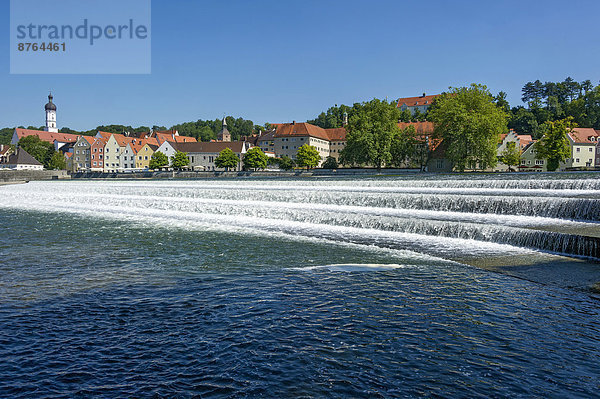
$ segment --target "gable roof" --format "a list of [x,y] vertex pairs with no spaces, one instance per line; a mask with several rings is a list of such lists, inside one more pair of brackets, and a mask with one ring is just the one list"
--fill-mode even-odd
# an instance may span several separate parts
[[218,153],[227,148],[231,149],[235,153],[242,153],[247,143],[243,141],[236,141],[232,142],[195,142],[175,143],[171,143],[176,150],[181,152],[192,153]]
[[415,97],[398,98],[397,103],[397,109],[405,105],[409,107],[428,105],[431,105],[435,99],[441,95],[426,95]]
[[33,135],[37,135],[40,139],[40,140],[45,141],[50,143],[54,143],[54,141],[65,142],[74,142],[78,140],[79,135],[74,134],[60,133],[56,133],[36,130],[17,128],[16,127],[15,132],[19,140],[24,137]]
[[[571,132],[567,133],[574,143],[581,144],[597,144],[600,137],[600,132],[599,132],[592,128],[574,128]],[[593,138],[593,140],[589,139]]]
[[[346,139],[346,128],[340,128],[324,129],[306,122],[301,122],[299,123],[293,122],[291,123],[274,124],[277,126],[274,137],[297,137],[308,136],[317,138],[328,141],[342,141]],[[262,136],[259,141],[263,140]]]
[[23,149],[21,148],[17,148],[14,153],[9,156],[5,163],[9,165],[31,165],[40,166],[43,165],[32,156]]

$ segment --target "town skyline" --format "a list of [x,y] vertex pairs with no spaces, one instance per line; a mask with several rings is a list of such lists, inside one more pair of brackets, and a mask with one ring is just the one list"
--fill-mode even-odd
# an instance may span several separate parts
[[[558,81],[569,76],[578,81],[590,79],[595,85],[600,79],[594,67],[600,56],[591,50],[595,47],[593,16],[600,6],[592,2],[577,2],[558,12],[559,2],[505,2],[493,5],[467,1],[450,5],[437,0],[424,5],[383,1],[367,7],[358,2],[309,2],[280,4],[268,1],[251,6],[237,1],[226,5],[185,3],[173,4],[155,0],[153,6],[153,61],[151,75],[9,75],[6,62],[0,83],[8,95],[0,98],[3,111],[0,126],[41,125],[34,105],[51,90],[62,108],[60,125],[81,131],[103,124],[149,125],[170,126],[183,121],[220,118],[225,114],[239,116],[259,123],[309,120],[333,104],[351,104],[376,98],[392,100],[397,98],[440,93],[450,87],[466,86],[474,82],[486,84],[491,92],[505,91],[511,106],[521,105],[520,89],[527,80]],[[554,29],[566,20],[577,20],[578,29]],[[575,63],[566,54],[586,54],[586,62]],[[0,48],[8,51],[8,40],[6,36],[0,43]],[[8,10],[8,1],[3,0],[0,4]]]

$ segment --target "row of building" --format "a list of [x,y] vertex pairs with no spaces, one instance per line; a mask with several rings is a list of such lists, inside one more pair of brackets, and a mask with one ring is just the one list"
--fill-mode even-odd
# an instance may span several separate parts
[[[589,128],[575,128],[566,135],[570,149],[570,157],[559,164],[559,170],[566,170],[572,168],[600,168],[600,130]],[[511,168],[521,171],[530,172],[547,172],[548,161],[537,157],[535,145],[536,141],[529,135],[519,135],[512,129],[509,133],[501,135],[497,148],[497,155],[500,160],[504,151],[511,145],[520,151],[520,164]],[[427,164],[427,170],[435,172],[448,172],[453,170],[453,165],[445,156],[446,147],[443,141],[430,140],[430,153]],[[419,122],[413,124],[425,135],[433,133],[433,125],[429,122]],[[510,167],[499,161],[497,165],[489,171],[507,171]],[[478,165],[474,164],[468,169],[479,170]]]
[[[346,147],[346,127],[326,129],[304,122],[274,124],[271,130],[233,141],[225,119],[216,141],[198,142],[195,138],[181,135],[175,130],[117,134],[99,131],[93,136],[59,133],[56,122],[56,106],[50,93],[45,109],[46,125],[44,131],[16,128],[13,134],[12,144],[17,144],[23,137],[34,135],[54,145],[54,149],[65,154],[69,171],[116,172],[129,172],[149,169],[150,160],[155,152],[162,152],[170,159],[178,151],[187,153],[190,168],[194,170],[214,171],[218,169],[214,161],[224,148],[230,148],[239,158],[237,170],[241,170],[243,156],[252,147],[259,147],[267,156],[279,158],[285,156],[295,159],[299,148],[305,144],[311,145],[319,152],[322,162],[330,156],[339,161],[340,152]],[[587,128],[577,128],[568,134],[572,157],[560,164],[560,169],[583,167],[600,167],[600,131]],[[433,138],[434,125],[430,122],[398,122],[399,128],[405,128],[412,125],[421,141],[422,164],[428,171],[445,172],[453,171],[453,165],[445,156],[445,142]],[[530,135],[521,135],[511,130],[508,134],[502,135],[497,150],[499,158],[507,147],[513,146],[521,152],[521,160],[518,169],[522,171],[547,171],[547,160],[536,158],[534,141]],[[438,95],[424,95],[398,99],[397,104],[398,109],[425,113]],[[499,162],[494,171],[505,171],[509,167]],[[0,167],[9,165],[0,159]],[[344,127],[348,121],[345,113],[343,123]],[[8,161],[7,149],[3,160]],[[472,165],[472,169],[477,169],[477,165]]]

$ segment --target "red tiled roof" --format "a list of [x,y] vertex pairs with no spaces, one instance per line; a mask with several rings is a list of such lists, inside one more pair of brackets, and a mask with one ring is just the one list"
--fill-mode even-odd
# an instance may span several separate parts
[[[597,144],[600,137],[600,132],[597,131],[591,128],[573,128],[572,132],[568,133],[569,137],[576,143],[581,144]],[[593,141],[589,139],[593,137]]]
[[397,109],[405,105],[409,107],[427,105],[431,105],[434,99],[440,96],[439,94],[437,95],[428,95],[415,97],[399,98],[397,102]]
[[40,140],[52,143],[55,141],[64,142],[74,142],[78,140],[79,135],[63,133],[56,133],[43,131],[33,130],[28,129],[16,128],[15,130],[17,134],[19,141],[21,138],[33,135],[37,135],[40,139]]
[[202,153],[200,152],[209,153],[218,153],[224,149],[227,148],[231,149],[234,153],[241,153],[244,147],[248,143],[241,141],[236,141],[232,142],[194,142],[176,143],[170,142],[177,151],[189,153]]
[[343,128],[337,128],[325,129],[326,132],[329,138],[329,141],[345,141],[346,139],[347,133],[346,129],[342,127]]
[[346,139],[346,129],[344,128],[325,129],[305,122],[295,123],[289,123],[277,124],[277,128],[274,137],[288,137],[309,136],[328,141],[340,141]]

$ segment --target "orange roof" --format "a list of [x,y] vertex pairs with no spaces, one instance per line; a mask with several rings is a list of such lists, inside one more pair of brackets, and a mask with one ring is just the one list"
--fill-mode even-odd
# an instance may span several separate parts
[[40,140],[52,143],[55,141],[64,142],[74,142],[78,140],[79,135],[63,133],[56,133],[43,131],[33,130],[28,129],[16,128],[15,130],[19,141],[21,138],[33,135],[37,135],[40,139]]
[[91,136],[81,135],[83,136],[79,136],[82,137],[84,139],[91,145],[94,143],[95,139],[93,136]]
[[426,105],[431,105],[434,99],[441,95],[422,95],[424,96],[401,98],[399,98],[397,102],[397,109],[405,105],[409,107],[419,106]]
[[274,137],[286,137],[309,136],[328,141],[334,141],[345,140],[346,136],[346,129],[344,128],[325,129],[305,122],[298,123],[294,122],[290,123],[277,124],[277,128]]
[[429,134],[434,132],[434,124],[431,122],[398,122],[398,126],[400,129],[404,129],[408,127],[409,126],[414,126],[416,133],[421,134]]
[[193,142],[197,142],[197,141],[194,137],[186,136],[181,136],[177,134],[176,135],[176,131],[170,132],[160,132],[158,131],[154,133],[154,134],[156,138],[159,142],[170,141],[177,142],[175,143]]
[[342,127],[343,128],[337,128],[325,129],[326,132],[329,138],[329,141],[345,141],[346,139],[347,134],[346,129]]
[[576,143],[581,144],[597,144],[600,137],[600,132],[597,131],[591,128],[573,128],[572,132],[568,133],[569,137]]
[[64,156],[67,158],[68,158],[72,157],[73,153],[67,152],[63,154],[65,155]]

